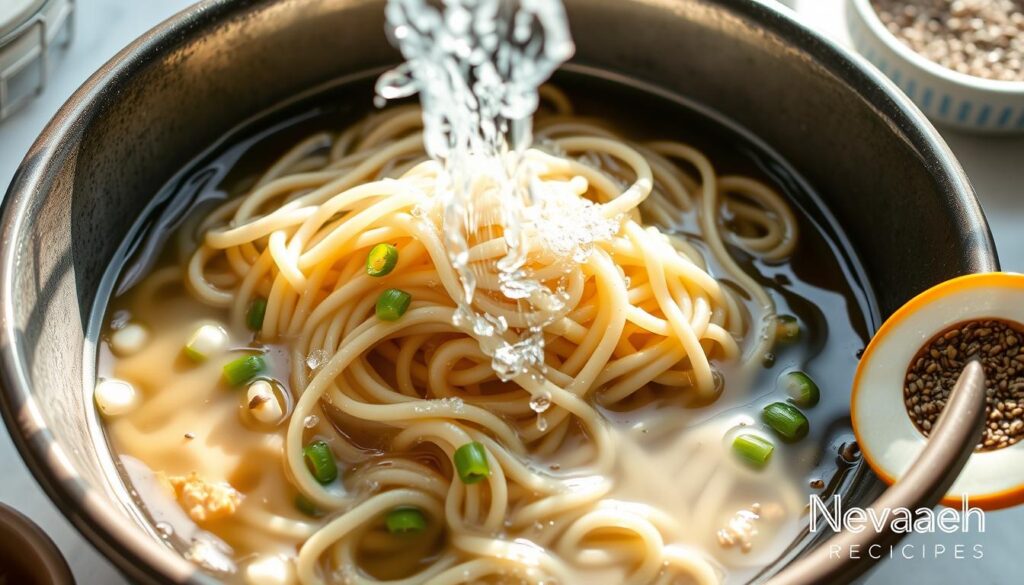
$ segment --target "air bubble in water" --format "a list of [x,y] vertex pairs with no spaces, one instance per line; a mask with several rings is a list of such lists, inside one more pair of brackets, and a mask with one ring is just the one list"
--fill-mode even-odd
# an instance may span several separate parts
[[713,389],[715,394],[721,393],[724,388],[725,382],[724,376],[721,371],[716,368],[712,368],[712,373]]
[[316,426],[321,421],[317,415],[309,415],[303,420],[303,424],[305,428],[310,429]]
[[529,403],[530,407],[534,412],[539,414],[545,412],[551,406],[551,396],[549,392],[544,391],[532,397]]

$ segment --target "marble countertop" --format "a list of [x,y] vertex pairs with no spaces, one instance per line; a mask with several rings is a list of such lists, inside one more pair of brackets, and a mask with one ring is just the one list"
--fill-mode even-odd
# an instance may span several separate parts
[[[24,109],[0,125],[0,185],[7,185],[27,148],[60,105],[94,71],[126,44],[154,25],[189,5],[191,0],[78,0],[76,37],[70,51],[60,61],[45,92]],[[985,534],[956,535],[942,534],[910,536],[903,543],[913,545],[914,559],[897,558],[881,562],[865,581],[875,584],[918,582],[943,583],[1010,583],[1019,569],[1019,552],[1024,544],[1024,506],[988,515]],[[1024,271],[1024,192],[1024,137],[984,137],[946,131],[942,133],[963,165],[976,188],[994,234],[1004,270]],[[7,432],[0,433],[0,462],[5,468],[4,480],[0,481],[0,500],[28,514],[52,536],[70,563],[78,581],[84,585],[125,583],[125,579],[76,532],[39,488],[15,450]],[[842,7],[843,0],[790,0],[804,20],[844,42],[846,38]],[[984,559],[953,559],[952,550],[956,543],[984,545]],[[920,559],[924,551],[931,557],[937,544],[950,550],[942,559]]]

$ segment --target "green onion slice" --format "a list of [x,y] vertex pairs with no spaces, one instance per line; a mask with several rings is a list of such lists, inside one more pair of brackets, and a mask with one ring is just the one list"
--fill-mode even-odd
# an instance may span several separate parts
[[380,294],[376,302],[375,312],[379,319],[387,321],[396,321],[406,312],[411,302],[412,298],[410,294],[398,289],[389,289]]
[[788,344],[794,343],[800,339],[801,333],[800,325],[796,317],[789,315],[778,315],[776,318],[776,338],[779,343]]
[[262,327],[267,306],[267,299],[260,298],[256,298],[250,303],[246,317],[246,323],[249,329],[253,331],[260,331]]
[[368,274],[373,277],[382,277],[391,273],[397,264],[399,255],[398,250],[395,246],[387,243],[381,243],[374,246],[370,251],[367,257],[366,266]]
[[765,407],[762,412],[762,418],[766,424],[787,441],[795,441],[803,438],[807,435],[809,428],[808,420],[801,411],[792,405],[784,402],[775,402]]
[[801,407],[807,408],[815,406],[820,401],[820,390],[814,381],[805,373],[801,371],[793,371],[785,374],[782,379],[782,384],[794,404]]
[[490,473],[486,450],[481,443],[474,441],[461,446],[455,452],[453,458],[457,474],[464,484],[474,484],[484,480]]
[[768,440],[753,434],[740,434],[734,440],[732,446],[735,453],[748,463],[758,468],[765,466],[774,450],[774,445]]
[[266,369],[266,363],[263,357],[259,355],[246,355],[230,362],[223,367],[223,376],[226,382],[233,386],[240,386],[246,384],[251,381]]
[[327,484],[333,482],[338,476],[338,472],[332,451],[325,441],[319,440],[311,443],[304,447],[303,451],[304,457],[307,467],[318,482],[322,484]]
[[391,534],[414,534],[423,532],[426,527],[426,520],[424,515],[418,508],[412,507],[400,507],[390,511],[386,517],[386,527]]

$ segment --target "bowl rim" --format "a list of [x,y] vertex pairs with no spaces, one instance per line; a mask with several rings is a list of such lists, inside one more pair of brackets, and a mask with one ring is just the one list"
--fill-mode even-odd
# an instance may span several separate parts
[[[23,460],[45,492],[82,535],[123,572],[139,582],[217,584],[217,580],[154,539],[140,537],[138,526],[87,486],[48,428],[35,398],[15,321],[13,284],[18,272],[17,244],[26,232],[26,213],[35,199],[48,196],[63,157],[77,146],[77,138],[105,99],[114,99],[127,81],[172,49],[215,26],[265,4],[260,0],[203,0],[160,23],[125,47],[93,74],[56,113],[26,154],[0,207],[0,238],[8,244],[0,248],[0,413]],[[790,12],[755,0],[701,0],[748,21],[802,51],[873,108],[889,127],[921,154],[923,162],[938,179],[956,210],[955,221],[964,233],[973,234],[973,245],[963,251],[968,271],[994,271],[999,267],[991,232],[967,176],[949,148],[921,111],[889,80],[860,55],[806,26]],[[671,0],[655,2],[671,11]]]
[[878,14],[873,7],[871,0],[849,0],[860,18],[874,37],[889,49],[908,62],[927,73],[964,89],[977,91],[979,90],[1009,96],[1024,96],[1024,81],[996,80],[965,74],[946,67],[927,58],[903,43],[883,24]]

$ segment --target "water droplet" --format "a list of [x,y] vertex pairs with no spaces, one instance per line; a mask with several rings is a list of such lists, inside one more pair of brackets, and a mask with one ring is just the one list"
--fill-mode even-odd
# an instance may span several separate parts
[[319,417],[316,415],[309,415],[303,420],[303,424],[305,428],[310,429],[318,425],[320,421]]
[[529,403],[531,410],[539,414],[545,412],[551,406],[551,396],[549,392],[544,391],[532,397]]
[[548,428],[548,422],[545,416],[538,414],[536,424],[537,429],[541,432],[545,432]]
[[174,529],[172,525],[167,522],[162,521],[155,523],[154,527],[158,533],[162,538],[170,538],[174,533]]

